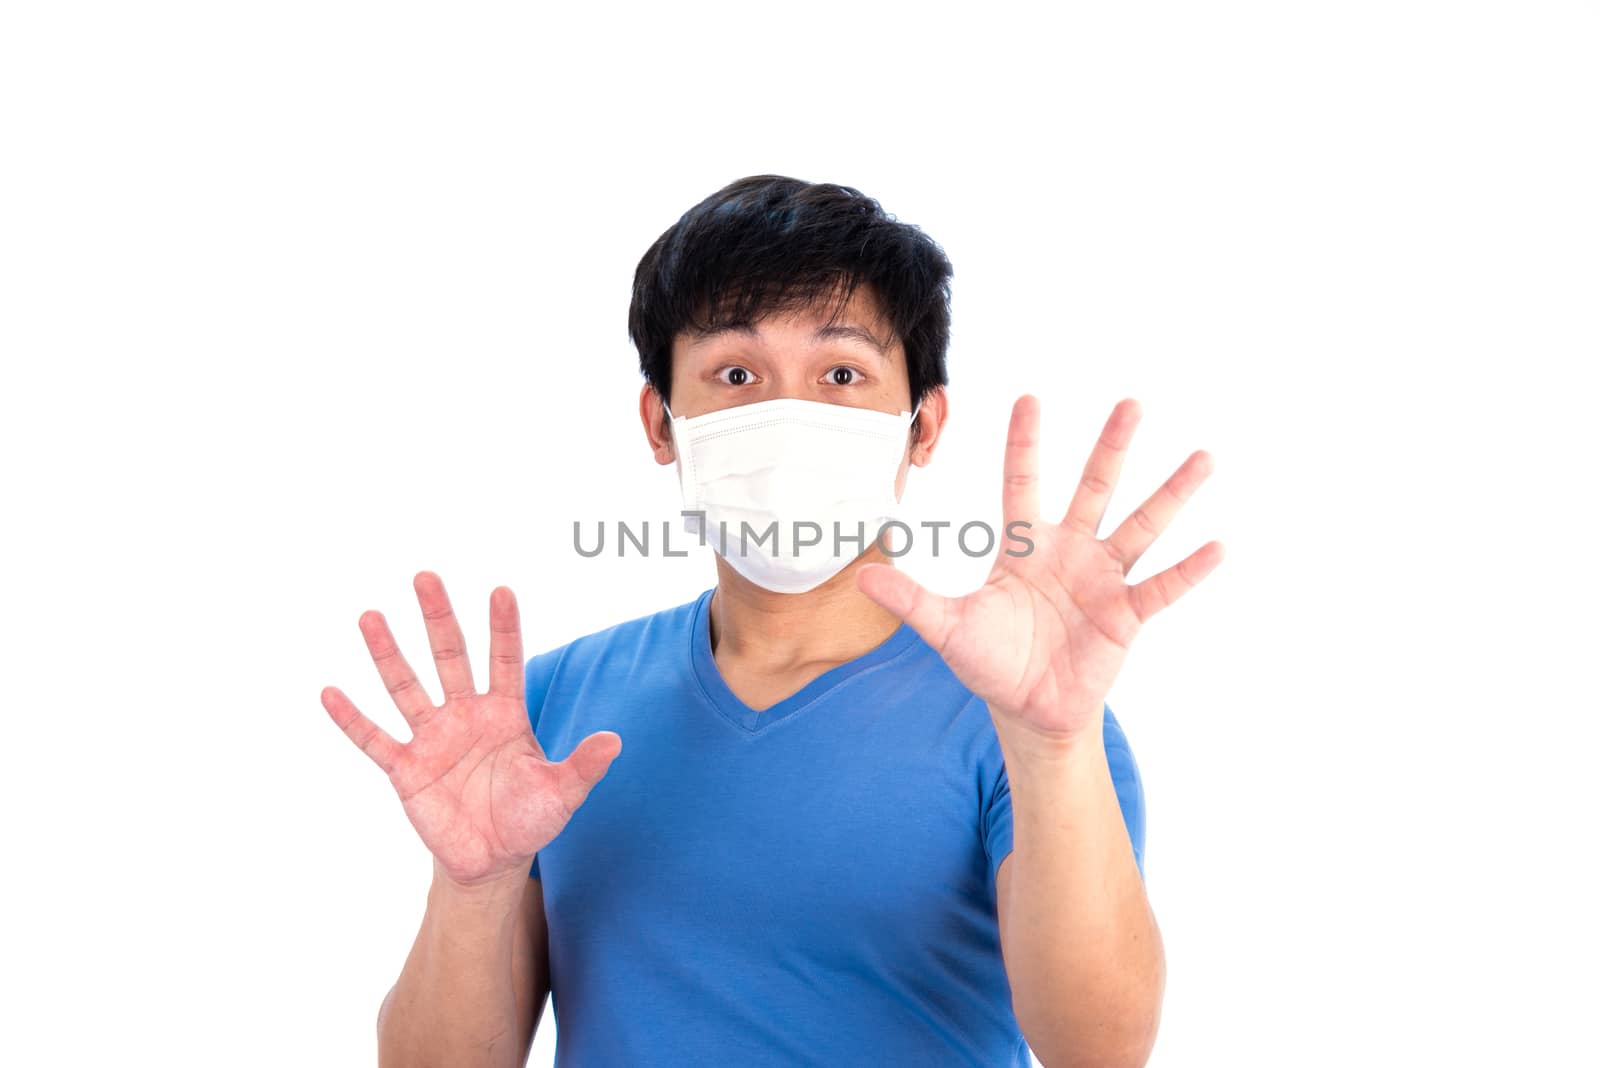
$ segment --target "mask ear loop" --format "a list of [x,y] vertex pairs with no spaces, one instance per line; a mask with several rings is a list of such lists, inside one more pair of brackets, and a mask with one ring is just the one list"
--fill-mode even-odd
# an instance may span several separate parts
[[658,395],[666,415],[668,416],[669,424],[667,431],[673,443],[675,454],[677,450],[677,436],[671,424],[675,422],[676,417],[672,413],[665,397],[661,395],[658,390]]

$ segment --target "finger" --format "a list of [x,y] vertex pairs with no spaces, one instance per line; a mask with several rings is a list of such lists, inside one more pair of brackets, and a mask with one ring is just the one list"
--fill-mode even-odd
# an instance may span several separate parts
[[499,587],[492,592],[490,602],[490,692],[519,699],[524,696],[525,678],[518,606],[514,594],[509,588]]
[[864,564],[857,573],[857,586],[867,597],[910,625],[935,651],[942,651],[955,623],[954,601],[926,589],[901,571],[888,564]]
[[594,785],[603,778],[622,747],[621,737],[612,731],[600,731],[587,736],[558,766],[561,770],[561,799],[568,811],[575,811],[583,802]]
[[1214,458],[1203,450],[1196,450],[1161,487],[1134,512],[1127,517],[1105,541],[1107,549],[1120,561],[1124,575],[1161,533],[1166,529],[1177,512],[1214,469]]
[[389,694],[408,724],[414,728],[433,710],[431,700],[401,653],[384,617],[376,611],[368,611],[361,616],[359,625],[374,663]]
[[463,635],[441,580],[435,573],[424,571],[415,576],[414,585],[423,614],[434,660],[446,699],[471,695],[475,689]]
[[342,692],[333,686],[322,690],[321,698],[323,705],[339,728],[387,774],[392,771],[403,752],[403,747],[389,735],[360,712]]
[[1036,520],[1039,515],[1038,490],[1039,401],[1031,395],[1024,395],[1015,402],[1011,416],[1004,459],[1002,502],[1004,520],[1008,523],[1015,520]]
[[1129,592],[1135,613],[1142,624],[1194,587],[1222,561],[1224,554],[1222,542],[1211,541],[1177,564],[1133,586]]
[[1120,473],[1127,449],[1142,413],[1139,403],[1134,398],[1124,398],[1114,407],[1090,456],[1062,524],[1072,530],[1095,536],[1107,505]]

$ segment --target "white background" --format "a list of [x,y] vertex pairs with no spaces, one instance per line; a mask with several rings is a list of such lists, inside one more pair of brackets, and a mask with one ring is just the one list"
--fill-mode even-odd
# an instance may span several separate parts
[[[1171,971],[1154,1065],[1595,1064],[1595,561],[1593,509],[1600,274],[1600,23],[1592,4],[1438,3],[1108,5],[1044,18],[1024,8],[664,5],[651,9],[324,3],[14,4],[0,16],[0,435],[4,435],[4,1038],[5,1063],[370,1064],[375,1013],[420,919],[429,865],[386,781],[328,722],[317,692],[334,682],[403,738],[355,627],[362,609],[384,609],[416,660],[426,648],[409,581],[423,567],[447,579],[484,678],[487,593],[505,582],[522,598],[529,653],[691,598],[712,582],[711,560],[578,559],[569,545],[573,517],[671,514],[675,478],[650,461],[634,412],[639,376],[624,327],[633,268],[648,244],[689,206],[734,178],[766,171],[856,186],[939,240],[955,263],[950,431],[931,468],[914,472],[907,503],[928,513],[997,514],[1001,447],[1010,401],[1029,390],[1044,402],[1048,500],[1062,508],[1101,423],[1118,397],[1139,397],[1146,413],[1104,532],[1197,447],[1214,453],[1217,471],[1132,576],[1151,575],[1215,536],[1228,558],[1202,586],[1147,627],[1110,697],[1147,784],[1149,887]],[[979,583],[985,563],[912,555],[907,569],[947,593]],[[547,1015],[531,1064],[550,1064],[554,1037]]]

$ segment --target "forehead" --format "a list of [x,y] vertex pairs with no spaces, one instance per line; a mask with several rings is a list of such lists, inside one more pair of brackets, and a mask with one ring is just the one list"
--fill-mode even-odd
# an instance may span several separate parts
[[862,283],[841,306],[837,292],[827,295],[800,309],[779,311],[748,320],[721,320],[713,330],[703,331],[692,328],[680,332],[673,341],[674,354],[696,354],[719,347],[718,342],[770,339],[782,334],[801,333],[807,342],[818,344],[837,339],[862,345],[875,350],[883,357],[892,359],[900,347],[880,300],[870,284]]

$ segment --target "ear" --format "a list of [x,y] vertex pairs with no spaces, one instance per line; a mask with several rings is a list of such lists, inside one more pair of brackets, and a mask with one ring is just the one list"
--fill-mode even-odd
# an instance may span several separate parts
[[949,414],[948,397],[945,388],[941,386],[933,389],[923,399],[914,421],[916,432],[910,455],[911,462],[917,466],[925,466],[930,462]]
[[674,463],[676,459],[670,427],[670,421],[659,395],[653,386],[648,383],[641,388],[639,403],[640,417],[655,460],[660,466]]

